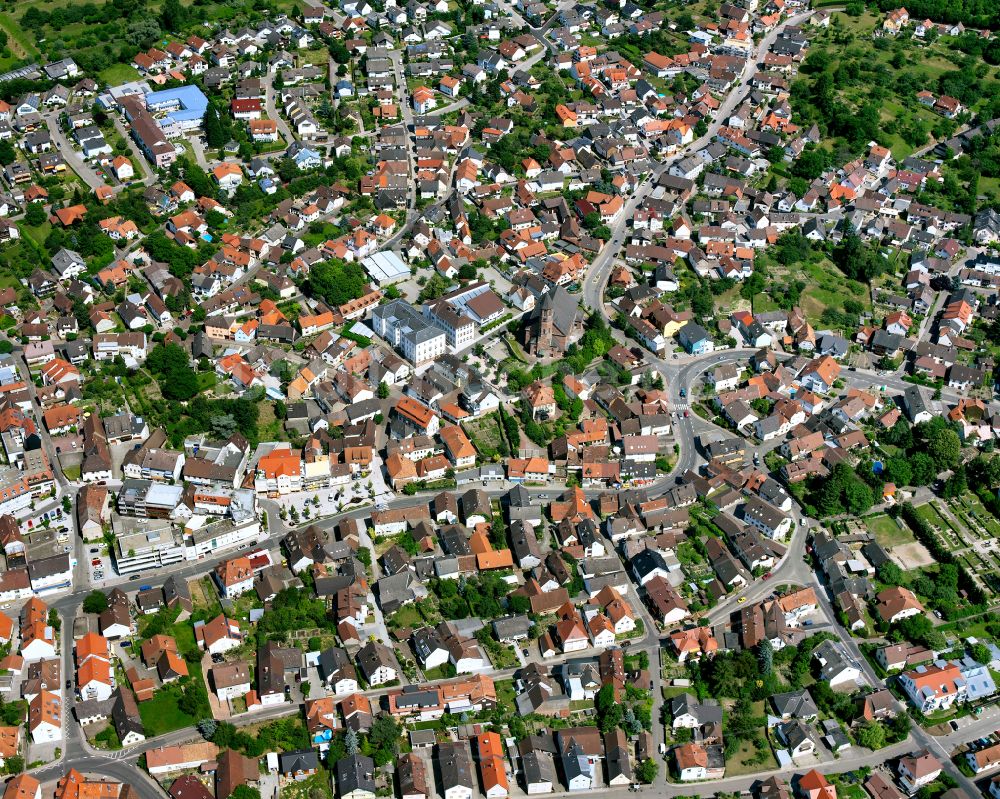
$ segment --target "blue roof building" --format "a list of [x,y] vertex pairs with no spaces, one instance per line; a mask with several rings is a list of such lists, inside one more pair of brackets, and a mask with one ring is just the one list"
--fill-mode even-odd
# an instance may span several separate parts
[[191,85],[186,85],[175,88],[152,92],[145,95],[146,107],[151,111],[159,111],[166,110],[165,121],[185,127],[201,123],[207,108],[208,102],[207,98],[197,86]]

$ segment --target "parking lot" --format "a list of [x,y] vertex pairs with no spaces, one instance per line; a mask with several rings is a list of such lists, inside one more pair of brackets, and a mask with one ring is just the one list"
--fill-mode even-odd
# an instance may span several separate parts
[[85,545],[85,556],[91,583],[94,584],[102,582],[117,576],[113,570],[112,563],[112,559],[109,554],[102,554],[105,550],[104,546],[96,544]]
[[29,518],[21,520],[20,525],[22,530],[30,535],[38,535],[47,530],[55,532],[60,537],[66,536],[67,541],[72,532],[70,528],[71,520],[65,516],[61,507],[55,507]]

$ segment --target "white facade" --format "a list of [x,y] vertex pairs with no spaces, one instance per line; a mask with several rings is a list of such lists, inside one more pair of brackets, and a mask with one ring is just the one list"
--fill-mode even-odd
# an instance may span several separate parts
[[112,685],[96,678],[91,680],[87,683],[78,687],[81,695],[84,700],[97,700],[101,701],[106,700],[112,695],[114,689]]
[[48,722],[41,722],[31,731],[32,742],[37,744],[46,743],[57,742],[62,740],[62,728]]
[[246,682],[222,688],[217,688],[216,694],[220,700],[227,700],[244,696],[249,692],[251,687],[249,682]]
[[391,682],[397,678],[396,670],[390,666],[382,665],[371,675],[369,682],[370,686],[374,687],[380,685]]

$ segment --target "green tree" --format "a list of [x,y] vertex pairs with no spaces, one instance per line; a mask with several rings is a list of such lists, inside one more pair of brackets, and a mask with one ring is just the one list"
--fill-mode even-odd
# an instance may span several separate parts
[[330,305],[338,306],[362,296],[367,280],[364,270],[358,263],[347,263],[337,259],[316,264],[310,269],[309,282],[310,290],[321,297]]
[[147,366],[157,377],[164,398],[177,401],[186,401],[192,399],[198,392],[198,379],[190,365],[185,350],[175,343],[160,344],[152,350],[147,358]]
[[203,126],[206,142],[209,147],[216,148],[222,147],[226,143],[227,137],[217,109],[210,103],[207,108],[203,120]]
[[652,758],[647,758],[638,766],[637,774],[641,782],[645,784],[652,784],[656,779],[658,772],[658,765]]
[[770,676],[773,672],[774,650],[770,640],[765,638],[758,644],[758,656],[761,668],[761,674]]
[[393,717],[386,714],[380,714],[374,721],[368,736],[368,742],[373,752],[372,756],[377,765],[381,766],[390,762],[398,752],[401,729],[399,724]]
[[871,750],[878,750],[882,748],[886,745],[886,729],[882,724],[876,721],[869,721],[862,725],[858,731],[857,735],[858,743],[862,746]]
[[377,395],[379,399],[385,399],[389,397],[390,391],[389,387],[385,381],[380,381],[377,390]]
[[178,0],[165,0],[160,13],[160,23],[164,30],[173,32],[177,32],[181,30],[187,21],[187,11]]
[[261,795],[259,790],[242,783],[234,789],[231,795],[232,799],[261,799]]
[[458,271],[458,276],[460,280],[475,280],[478,276],[476,268],[474,264],[470,262],[467,262],[460,267]]
[[34,227],[40,226],[45,223],[47,216],[45,212],[44,207],[40,202],[30,202],[27,207],[25,212],[24,219],[25,224]]
[[924,452],[916,452],[910,455],[910,464],[912,472],[912,486],[926,486],[933,482],[936,476],[937,472],[934,461],[928,453]]
[[961,448],[961,442],[956,432],[949,428],[943,428],[934,431],[928,439],[928,451],[939,471],[953,468],[958,464]]
[[903,580],[903,571],[897,564],[891,561],[887,561],[878,567],[877,574],[879,581],[887,585],[894,586],[898,586],[902,584]]
[[887,459],[883,473],[885,478],[899,486],[907,486],[912,485],[913,473],[911,465],[908,459],[904,457],[892,457]]
[[83,603],[83,610],[87,613],[100,614],[107,610],[109,606],[107,598],[105,594],[98,590],[93,590],[88,594]]
[[991,662],[992,658],[990,651],[987,646],[981,643],[976,643],[970,650],[973,658],[978,662],[982,664],[988,664]]

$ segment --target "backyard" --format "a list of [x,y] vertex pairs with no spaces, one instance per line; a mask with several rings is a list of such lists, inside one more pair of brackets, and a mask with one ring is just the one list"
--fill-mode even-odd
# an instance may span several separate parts
[[189,675],[184,686],[174,683],[159,689],[152,699],[139,703],[140,714],[147,737],[152,737],[183,728],[194,726],[201,718],[212,717],[210,709],[200,662],[188,662]]
[[499,425],[499,416],[495,413],[491,413],[480,418],[467,422],[462,426],[482,459],[489,460],[507,454],[507,446]]
[[282,786],[280,791],[282,799],[328,799],[332,797],[330,773],[321,768],[317,773],[301,781],[288,781]]
[[209,619],[222,612],[222,608],[215,585],[211,577],[205,577],[189,581],[193,607],[195,615],[200,610],[207,614]]

